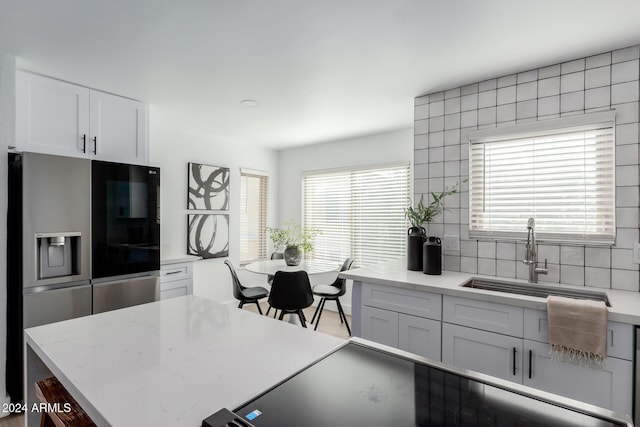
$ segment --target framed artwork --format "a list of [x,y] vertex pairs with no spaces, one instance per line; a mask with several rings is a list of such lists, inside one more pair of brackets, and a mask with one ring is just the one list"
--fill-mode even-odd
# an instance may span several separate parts
[[227,257],[229,253],[229,215],[223,214],[188,214],[188,237],[187,254],[199,256],[205,259],[210,258]]
[[187,209],[194,210],[229,210],[229,182],[230,170],[229,168],[206,165],[195,163],[188,163],[188,196]]

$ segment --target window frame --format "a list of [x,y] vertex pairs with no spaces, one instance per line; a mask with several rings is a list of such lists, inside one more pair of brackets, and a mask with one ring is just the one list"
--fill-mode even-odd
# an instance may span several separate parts
[[[302,223],[306,226],[318,226],[315,224],[310,224],[308,220],[309,216],[307,212],[308,203],[306,191],[307,186],[306,180],[311,177],[316,177],[336,175],[337,176],[342,175],[349,176],[352,184],[355,176],[362,174],[373,173],[380,171],[395,169],[406,174],[406,193],[404,189],[402,198],[404,203],[401,207],[402,213],[398,217],[398,221],[402,222],[402,231],[397,234],[398,241],[400,245],[395,251],[397,253],[389,257],[384,257],[384,254],[380,255],[386,259],[396,258],[399,256],[404,256],[406,249],[406,231],[408,223],[404,214],[404,209],[409,206],[412,187],[412,166],[410,162],[402,163],[367,165],[360,165],[355,167],[351,167],[306,171],[302,175],[301,195]],[[351,201],[350,208],[346,214],[350,217],[348,233],[349,234],[348,243],[348,253],[341,254],[346,258],[347,256],[354,259],[354,265],[359,267],[376,263],[381,260],[367,262],[366,260],[360,259],[358,246],[358,227],[354,225],[354,221],[358,222],[361,220],[354,220],[353,193],[350,186],[349,196]],[[317,258],[315,247],[311,254],[312,259],[330,260],[327,257]],[[330,261],[338,261],[337,257]],[[322,239],[323,235],[315,238]]]
[[[596,246],[608,246],[615,245],[616,235],[616,191],[615,128],[615,110],[609,110],[566,117],[519,124],[509,126],[472,131],[466,134],[469,153],[469,219],[469,238],[483,240],[527,240],[526,222],[523,222],[522,231],[515,231],[483,230],[474,228],[474,213],[480,212],[474,206],[473,171],[475,167],[485,168],[484,159],[481,165],[474,163],[473,150],[475,144],[484,144],[494,142],[524,138],[541,137],[575,131],[600,129],[604,128],[611,129],[611,139],[610,144],[611,158],[610,169],[612,173],[612,179],[610,190],[611,202],[606,207],[612,214],[610,218],[612,223],[610,234],[603,235],[596,233],[554,233],[537,230],[537,240],[541,242],[573,244]],[[483,176],[481,183],[485,183]],[[483,195],[482,200],[486,200]]]
[[[268,259],[268,241],[266,231],[268,224],[269,196],[270,177],[267,172],[244,168],[240,168],[240,207],[239,224],[240,222],[239,251],[240,265],[243,266],[255,261]],[[243,240],[243,214],[242,202],[244,187],[242,182],[243,177],[258,178],[259,182],[260,191],[258,203],[260,203],[258,217],[258,239],[260,246],[257,258],[243,259],[244,253],[242,249]]]

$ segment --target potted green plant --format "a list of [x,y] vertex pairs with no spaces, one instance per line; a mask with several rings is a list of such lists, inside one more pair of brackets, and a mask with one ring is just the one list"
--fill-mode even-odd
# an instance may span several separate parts
[[[459,192],[459,182],[451,187],[446,187],[444,191],[439,193],[431,192],[432,201],[427,205],[425,205],[423,196],[415,207],[410,205],[405,211],[405,215],[412,226],[408,229],[407,246],[407,267],[409,270],[424,271],[423,252],[423,246],[427,237],[427,232],[423,226],[431,221],[444,210],[444,200],[447,196],[455,194]],[[434,237],[432,243],[436,245],[440,239]]]
[[284,258],[287,265],[299,265],[303,252],[309,252],[313,250],[313,239],[317,236],[322,234],[322,231],[316,228],[308,227],[303,227],[295,221],[291,219],[285,223],[284,228],[271,227],[267,227],[267,232],[274,246],[275,251],[283,250]]

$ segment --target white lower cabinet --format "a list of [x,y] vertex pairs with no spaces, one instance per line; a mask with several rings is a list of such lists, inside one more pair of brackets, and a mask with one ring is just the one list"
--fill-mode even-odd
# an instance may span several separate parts
[[[534,310],[528,313],[533,322],[523,322],[508,305],[458,298],[444,296],[443,306],[442,345],[442,362],[479,372],[556,394],[613,410],[628,415],[632,415],[633,375],[633,366],[628,348],[632,347],[633,338],[630,328],[628,334],[618,334],[615,343],[609,342],[609,354],[629,354],[629,360],[609,356],[603,369],[597,369],[575,363],[553,360],[550,344],[523,338],[529,336],[545,337],[538,332],[539,325],[546,319],[546,313]],[[504,322],[486,322],[500,312],[498,318],[504,318],[504,313],[510,313],[514,322],[523,326],[514,336],[446,322],[462,318],[465,325],[475,324],[470,312],[477,316],[477,323],[486,329],[493,328],[499,331],[504,331]],[[609,330],[622,332],[628,330],[610,321]],[[453,312],[446,307],[464,307],[465,316],[460,317],[460,310]]]
[[442,362],[451,365],[479,372],[518,383],[522,383],[522,365],[523,343],[522,339],[447,323],[442,324]]
[[368,306],[363,306],[362,311],[362,337],[366,339],[420,355],[435,360],[441,360],[441,323],[438,321]]
[[589,403],[598,406],[608,408],[621,413],[631,415],[633,380],[633,366],[631,361],[608,357],[604,369],[595,369],[583,366],[578,363],[560,362],[552,360],[551,348],[550,344],[524,340],[525,360],[526,369],[523,376],[523,384],[532,387]]
[[163,300],[176,297],[193,294],[193,262],[183,262],[179,263],[161,264],[160,277],[160,299]]

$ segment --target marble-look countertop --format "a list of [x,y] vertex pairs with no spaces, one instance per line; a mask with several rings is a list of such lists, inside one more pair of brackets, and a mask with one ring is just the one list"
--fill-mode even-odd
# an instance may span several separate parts
[[99,426],[147,426],[196,427],[201,425],[202,420],[223,407],[232,408],[281,381],[342,344],[343,340],[284,322],[194,296],[185,296],[27,329],[25,333],[26,342]]
[[[339,273],[340,277],[367,283],[377,284],[410,289],[429,291],[446,295],[451,295],[526,307],[542,310],[546,310],[546,299],[529,296],[461,287],[472,278],[480,278],[522,283],[526,285],[527,281],[474,274],[445,271],[440,275],[428,275],[421,272],[407,270],[405,258],[400,258],[391,261]],[[576,289],[607,293],[611,305],[608,309],[610,321],[640,325],[640,292],[636,292],[589,287],[547,283],[540,283],[540,285],[572,289]]]

